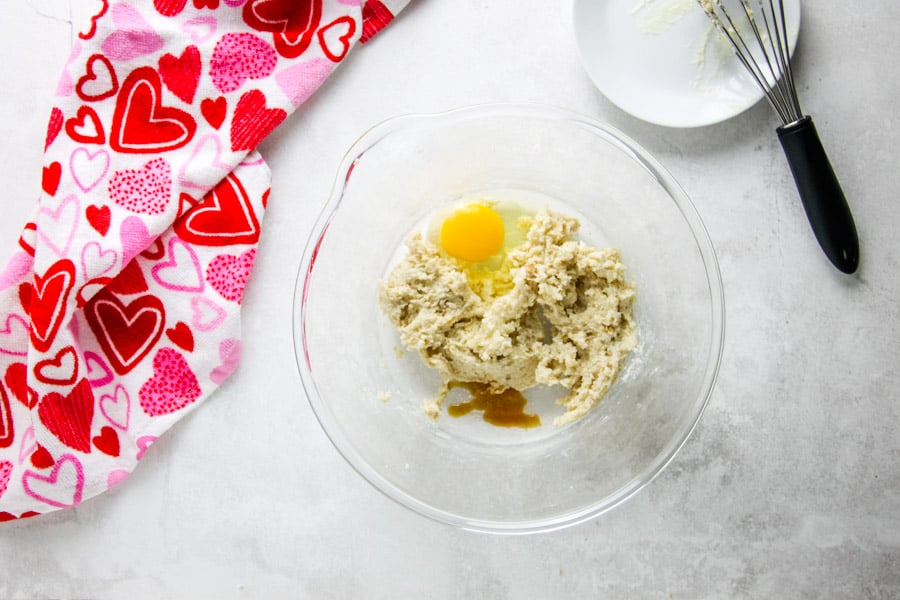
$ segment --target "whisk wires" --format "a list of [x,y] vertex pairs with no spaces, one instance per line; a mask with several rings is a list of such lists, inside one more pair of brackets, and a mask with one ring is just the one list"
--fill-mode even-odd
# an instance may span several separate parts
[[779,0],[736,0],[732,4],[735,8],[726,8],[724,0],[697,0],[720,34],[729,41],[737,57],[763,92],[784,125],[800,120],[803,116],[797,95],[790,63],[789,44],[783,2]]

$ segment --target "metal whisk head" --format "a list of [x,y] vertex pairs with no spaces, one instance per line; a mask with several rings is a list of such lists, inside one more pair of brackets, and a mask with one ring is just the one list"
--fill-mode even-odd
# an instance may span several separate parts
[[784,125],[797,122],[804,116],[800,107],[791,70],[787,31],[782,0],[735,0],[732,6],[739,4],[740,8],[727,9],[723,0],[697,0],[720,34],[729,40],[738,58],[763,92]]

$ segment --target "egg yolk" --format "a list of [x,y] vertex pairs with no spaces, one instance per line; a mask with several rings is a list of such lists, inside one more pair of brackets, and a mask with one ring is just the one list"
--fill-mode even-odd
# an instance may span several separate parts
[[488,259],[500,250],[504,242],[504,225],[501,216],[490,206],[483,204],[472,204],[459,209],[446,218],[442,224],[440,231],[440,242],[446,252],[452,257],[471,262],[480,262]]

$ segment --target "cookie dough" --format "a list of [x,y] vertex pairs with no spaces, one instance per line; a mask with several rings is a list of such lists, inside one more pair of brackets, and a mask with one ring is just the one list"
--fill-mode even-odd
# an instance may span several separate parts
[[496,392],[511,388],[522,391],[539,384],[564,386],[569,392],[558,401],[566,411],[553,421],[557,426],[577,420],[598,404],[612,384],[637,340],[632,308],[636,292],[627,280],[618,250],[612,248],[596,249],[573,237],[579,226],[577,219],[543,209],[531,217],[524,217],[527,234],[524,243],[510,250],[507,257],[513,287],[496,298],[483,298],[472,290],[463,267],[418,232],[407,240],[408,253],[380,286],[380,303],[384,312],[399,331],[402,345],[418,352],[425,363],[439,371],[443,383],[436,396],[425,401],[424,411],[436,419],[452,382],[473,382],[487,384]]

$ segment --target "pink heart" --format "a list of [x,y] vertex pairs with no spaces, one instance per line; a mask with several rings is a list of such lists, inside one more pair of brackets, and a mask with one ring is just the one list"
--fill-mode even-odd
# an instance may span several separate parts
[[114,249],[104,250],[97,241],[91,241],[83,247],[81,255],[81,265],[85,274],[85,279],[91,279],[102,276],[112,270],[116,266],[118,258],[117,252]]
[[225,254],[216,256],[210,263],[206,272],[206,280],[223,298],[240,304],[244,288],[251,272],[256,252],[254,247],[238,256]]
[[112,7],[111,11],[113,23],[118,30],[109,35],[101,45],[101,49],[108,58],[120,61],[128,61],[141,56],[155,52],[163,48],[164,40],[142,16],[137,10],[125,3],[118,3]]
[[185,187],[197,188],[207,191],[220,181],[234,168],[221,160],[222,149],[219,137],[213,134],[204,137],[195,147],[188,161],[184,163],[178,174],[179,182]]
[[219,353],[221,364],[214,369],[210,374],[210,379],[217,385],[221,385],[237,368],[240,362],[242,346],[240,340],[234,339],[225,339],[220,344],[219,349]]
[[11,286],[19,284],[26,281],[29,276],[33,271],[34,257],[27,253],[23,252],[16,252],[10,259],[0,276],[0,290],[4,290]]
[[197,330],[201,331],[211,331],[220,326],[227,316],[226,311],[210,300],[202,296],[194,296],[191,301],[191,305],[193,314],[192,319],[192,323]]
[[173,234],[168,243],[168,260],[160,262],[152,267],[151,273],[154,279],[163,287],[174,291],[201,292],[204,287],[204,282],[200,264],[196,254],[191,246]]
[[91,351],[85,351],[84,355],[86,370],[86,376],[92,387],[100,387],[113,381],[114,376],[111,370],[99,355]]
[[61,76],[55,94],[59,97],[66,97],[71,96],[74,92],[74,82],[69,72],[69,68],[77,59],[81,53],[81,44],[77,40],[73,45]]
[[80,340],[79,329],[79,320],[74,318],[69,322],[68,329],[70,332],[72,339],[76,340]]
[[171,348],[163,347],[157,353],[153,361],[153,376],[142,385],[138,392],[140,404],[144,412],[149,416],[158,416],[170,414],[184,408],[199,399],[201,395],[201,391],[198,380],[182,354]]
[[37,448],[37,444],[33,426],[28,426],[22,435],[22,440],[18,457],[18,463],[21,464],[30,457]]
[[214,49],[210,64],[210,72],[213,83],[218,90],[224,93],[238,90],[247,79],[262,79],[269,76],[274,70],[277,63],[277,54],[273,47],[262,39],[250,33],[227,33],[219,40]]
[[182,31],[189,34],[192,41],[196,43],[202,43],[210,39],[217,32],[217,23],[214,17],[201,16],[193,18],[185,22],[182,26]]
[[124,431],[128,430],[130,418],[130,397],[127,391],[121,384],[117,384],[113,395],[106,394],[102,395],[99,402],[100,411],[110,424]]
[[82,465],[76,457],[70,454],[66,454],[59,457],[55,464],[51,473],[47,477],[28,469],[24,475],[22,481],[23,488],[27,494],[36,500],[58,508],[65,508],[77,505],[81,501],[84,483],[84,473]]
[[239,166],[249,167],[256,166],[260,166],[266,163],[263,157],[254,151],[248,154],[239,164]]
[[122,469],[117,469],[110,472],[107,477],[107,487],[111,488],[117,485],[122,481],[129,475],[129,471]]
[[8,314],[5,323],[5,328],[0,330],[0,353],[16,356],[26,356],[29,343],[29,325],[27,321],[17,314]]
[[12,472],[13,464],[9,461],[0,461],[0,498],[4,494],[7,488]]
[[122,224],[120,231],[120,239],[122,247],[123,259],[123,264],[127,264],[136,256],[147,248],[153,241],[143,221],[137,217],[132,216],[125,219]]
[[278,85],[291,101],[294,106],[298,107],[310,97],[334,69],[335,63],[322,58],[317,58],[285,69],[279,72],[275,78]]
[[72,78],[68,71],[64,70],[60,77],[55,94],[58,97],[63,98],[71,96],[74,92],[74,83]]
[[139,437],[136,441],[136,445],[138,446],[139,450],[136,456],[137,461],[141,459],[145,453],[149,448],[158,438],[156,436],[148,435]]
[[114,174],[109,184],[109,191],[110,197],[116,204],[136,213],[155,215],[163,213],[169,204],[171,197],[172,187],[171,168],[168,162],[162,158],[157,158],[148,162],[139,170],[129,170],[118,171]]
[[57,256],[66,257],[78,224],[80,203],[75,195],[68,195],[54,210],[43,206],[39,210],[37,225],[37,234],[44,242]]
[[74,181],[83,192],[90,192],[107,174],[110,163],[110,157],[106,150],[100,149],[93,153],[84,147],[79,147],[71,154],[69,164]]

